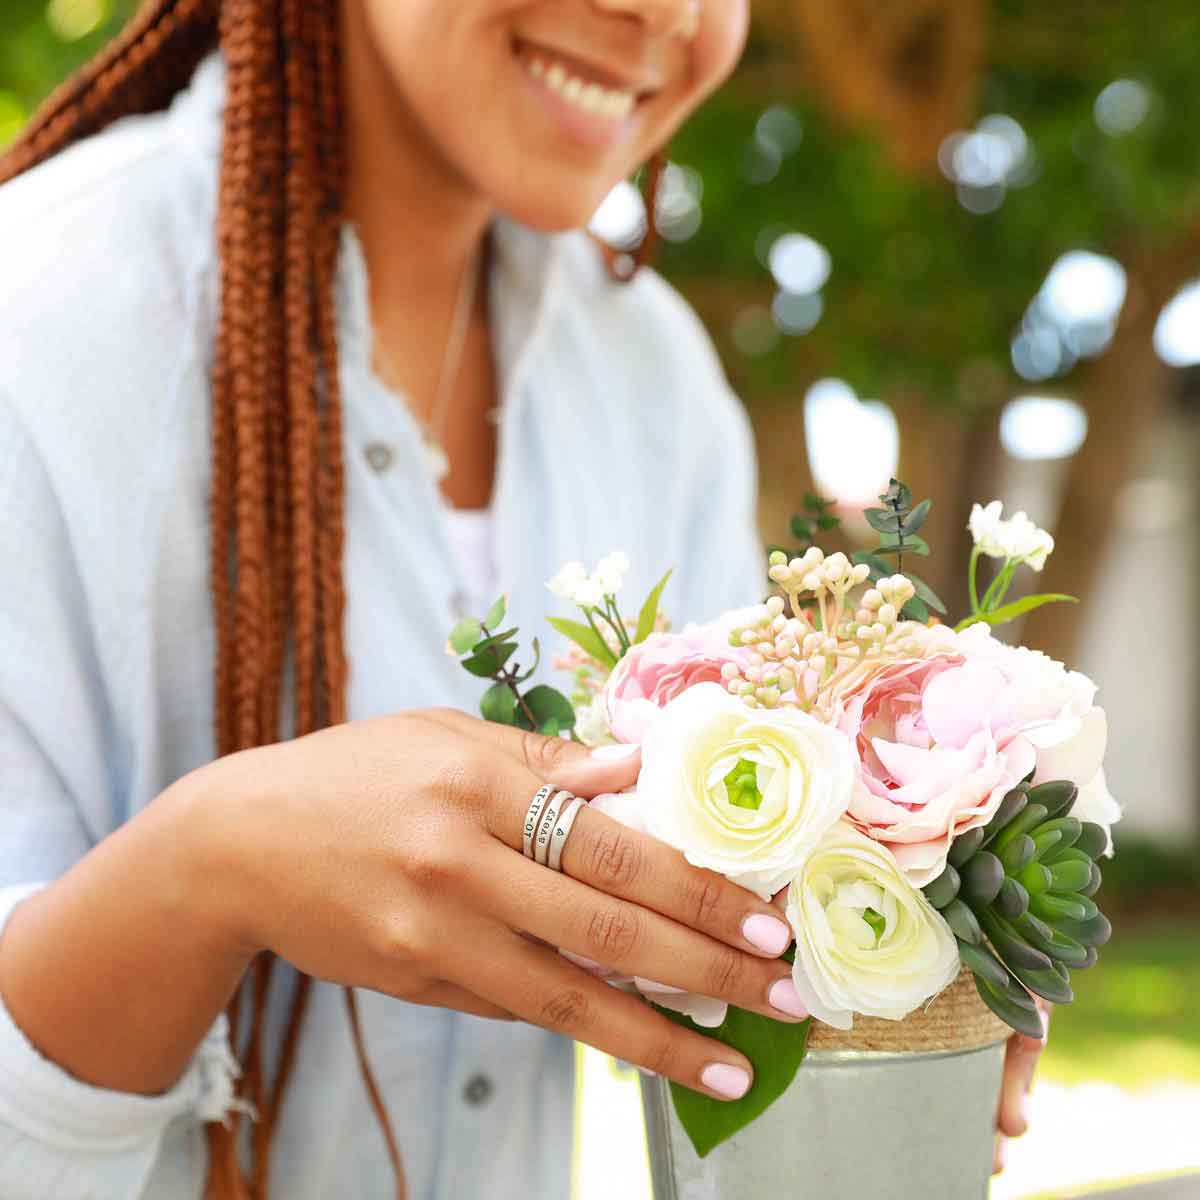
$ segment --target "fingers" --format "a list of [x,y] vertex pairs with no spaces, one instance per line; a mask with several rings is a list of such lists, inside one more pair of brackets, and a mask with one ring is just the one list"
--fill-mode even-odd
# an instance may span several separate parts
[[1007,1140],[1003,1134],[997,1132],[994,1139],[992,1174],[997,1176],[1003,1172],[1006,1162],[1006,1150]]
[[562,854],[562,869],[568,876],[595,889],[652,910],[739,949],[761,956],[776,958],[786,950],[792,939],[790,928],[775,908],[715,873],[691,866],[678,851],[647,835],[636,832],[601,813],[587,807],[579,813]]
[[452,709],[440,708],[422,711],[421,716],[503,755],[520,770],[509,775],[510,784],[522,799],[521,817],[538,787],[547,782],[587,798],[606,792],[620,792],[636,783],[641,764],[640,747],[623,744],[598,748],[596,752],[562,737],[549,737],[482,720]]
[[630,1062],[723,1101],[742,1097],[752,1084],[753,1074],[749,1061],[731,1048],[671,1022],[636,997],[606,985],[570,963],[553,950],[528,942],[513,933],[494,938],[486,957],[474,961],[472,985],[526,1021],[583,1042],[624,1061]]
[[512,927],[625,975],[641,977],[733,1004],[781,1020],[802,1020],[808,1015],[793,986],[788,963],[750,955],[638,905],[597,892],[580,882],[497,848],[494,860],[481,862],[481,873],[487,876],[488,897],[480,896],[480,903],[490,902],[494,915]]
[[[1026,1131],[1028,1124],[1026,1109],[1028,1093],[1031,1089],[1035,1070],[1046,1041],[1017,1034],[1010,1038],[1007,1046],[997,1122],[999,1132],[1009,1137],[1018,1137]],[[1048,1025],[1048,1006],[1040,1005],[1044,1025]]]
[[410,1002],[424,1006],[446,1008],[484,1018],[511,1022],[515,1019],[514,1014],[488,1001],[482,999],[471,991],[450,983],[440,982],[431,984],[416,995],[407,998]]

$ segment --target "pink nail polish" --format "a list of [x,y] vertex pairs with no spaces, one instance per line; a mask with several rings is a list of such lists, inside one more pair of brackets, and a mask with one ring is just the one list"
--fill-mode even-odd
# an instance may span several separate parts
[[768,1001],[774,1009],[792,1017],[802,1019],[806,1018],[810,1015],[796,989],[792,979],[785,978],[777,981],[771,987],[768,994]]
[[605,761],[618,761],[626,759],[637,753],[640,748],[638,743],[614,743],[594,747],[590,752],[590,757],[596,760]]
[[742,925],[742,932],[747,942],[764,952],[777,957],[786,950],[792,939],[791,929],[784,921],[762,914],[756,914],[747,918]]
[[700,1076],[701,1083],[710,1090],[727,1099],[736,1100],[744,1096],[751,1086],[751,1076],[745,1069],[727,1064],[713,1063],[705,1067]]

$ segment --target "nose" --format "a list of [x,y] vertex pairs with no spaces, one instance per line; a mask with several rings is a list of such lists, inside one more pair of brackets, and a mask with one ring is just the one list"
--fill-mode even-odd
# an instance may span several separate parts
[[662,36],[675,36],[690,40],[697,34],[701,13],[701,0],[592,0],[594,7],[601,11],[625,15],[641,21],[650,33]]

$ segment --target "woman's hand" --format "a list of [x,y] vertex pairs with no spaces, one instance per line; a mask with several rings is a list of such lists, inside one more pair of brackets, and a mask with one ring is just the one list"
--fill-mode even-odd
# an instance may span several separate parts
[[346,725],[290,742],[229,757],[196,773],[194,811],[205,823],[209,853],[205,874],[226,871],[234,904],[231,931],[246,953],[268,948],[314,977],[490,1017],[516,1017],[566,1035],[718,1098],[737,1098],[751,1086],[751,1066],[742,1054],[662,1018],[640,999],[609,987],[556,953],[558,947],[614,968],[788,1021],[804,1017],[785,962],[777,961],[791,934],[770,905],[710,872],[690,867],[677,852],[590,809],[581,810],[563,854],[561,875],[522,856],[522,822],[535,791],[547,781],[586,797],[630,786],[639,772],[636,753],[618,762],[561,739],[528,734],[440,708]]
[[[1045,1036],[1039,1040],[1020,1034],[1014,1034],[1007,1043],[1001,1093],[997,1115],[997,1130],[994,1147],[993,1174],[999,1174],[1005,1166],[1005,1151],[1007,1139],[1021,1136],[1028,1128],[1026,1109],[1027,1095],[1031,1090],[1037,1065],[1046,1043]],[[1040,998],[1036,1000],[1042,1017],[1044,1030],[1048,1033],[1051,1005]]]

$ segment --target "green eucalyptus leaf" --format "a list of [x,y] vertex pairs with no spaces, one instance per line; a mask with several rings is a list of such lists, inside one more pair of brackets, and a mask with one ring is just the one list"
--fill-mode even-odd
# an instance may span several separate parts
[[988,612],[983,612],[967,617],[956,626],[956,631],[960,631],[977,622],[983,622],[991,626],[996,626],[1014,620],[1027,613],[1050,603],[1078,603],[1078,598],[1064,594],[1039,594],[1027,596]]
[[549,617],[548,622],[554,629],[572,641],[588,654],[610,666],[615,666],[617,657],[598,633],[588,625],[564,618]]
[[881,533],[897,533],[901,527],[902,518],[900,514],[885,508],[871,507],[863,511],[864,516],[872,528]]
[[483,633],[481,622],[476,618],[465,618],[456,624],[449,635],[449,642],[456,653],[460,656],[470,651],[480,639]]
[[791,518],[790,527],[792,534],[797,538],[805,541],[810,540],[813,532],[813,520],[797,514]]
[[861,550],[854,553],[851,560],[856,564],[865,564],[870,568],[872,581],[892,574],[892,565],[872,551]]
[[824,513],[817,518],[818,527],[823,531],[830,531],[838,528],[841,524],[841,519],[835,515]]
[[461,661],[463,667],[474,675],[484,678],[490,678],[499,672],[518,647],[516,642],[492,644]]
[[947,612],[946,605],[934,591],[923,580],[909,572],[904,573],[916,590],[916,595],[929,608],[943,615]]
[[881,539],[881,545],[876,549],[875,554],[906,554],[911,553],[927,557],[931,552],[928,543],[923,539],[915,535],[911,536],[905,535],[902,545],[898,535],[892,534],[882,534]]
[[754,1081],[748,1093],[738,1101],[719,1101],[672,1082],[670,1088],[676,1112],[698,1155],[702,1157],[754,1120],[789,1087],[805,1055],[811,1020],[795,1024],[788,1024],[730,1006],[725,1022],[716,1029],[701,1029],[680,1014],[664,1009],[657,1010],[676,1023],[737,1049],[749,1059],[754,1069]]
[[906,536],[917,532],[924,523],[932,507],[932,500],[926,499],[915,506],[905,519],[903,525]]
[[879,497],[882,503],[892,508],[906,511],[911,508],[913,496],[911,490],[902,482],[892,477],[888,491]]
[[528,669],[516,677],[516,682],[524,682],[534,675],[537,670],[540,663],[541,652],[539,639],[534,637],[531,642],[532,649],[534,654],[534,662]]
[[654,629],[657,616],[659,603],[663,590],[671,576],[673,570],[669,569],[653,588],[642,607],[639,614],[635,635],[633,640],[635,644],[644,641]]
[[573,728],[575,721],[575,712],[570,700],[561,692],[549,685],[538,685],[523,695],[523,700],[540,728],[550,721],[556,722],[555,732]]
[[493,629],[503,621],[507,610],[507,597],[502,595],[492,605],[488,610],[483,620],[483,624],[489,629]]
[[487,689],[480,700],[480,712],[484,719],[498,724],[507,725],[514,725],[517,706],[517,697],[512,687],[506,682],[497,682]]

